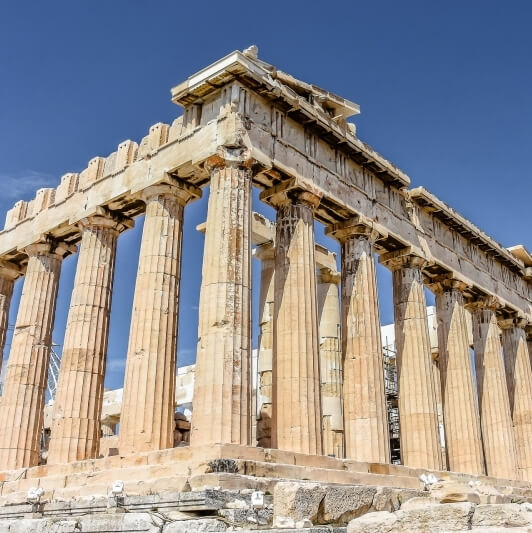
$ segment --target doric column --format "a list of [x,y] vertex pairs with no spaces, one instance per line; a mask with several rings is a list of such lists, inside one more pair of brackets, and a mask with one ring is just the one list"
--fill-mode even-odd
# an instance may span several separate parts
[[438,351],[434,352],[435,347],[433,344],[432,349],[432,372],[434,387],[438,420],[439,436],[440,447],[441,453],[442,469],[447,471],[448,467],[446,448],[444,436],[445,436],[443,411],[442,400],[441,379],[440,375],[439,356]]
[[51,437],[48,453],[48,464],[71,462],[99,456],[100,422],[103,395],[113,280],[117,240],[120,232],[133,226],[132,221],[119,219],[100,209],[98,213],[83,220],[78,224],[81,231],[81,243],[62,353],[59,377],[52,415]]
[[140,194],[146,205],[145,218],[138,265],[126,366],[119,435],[119,449],[122,454],[169,448],[173,447],[178,307],[184,208],[188,202],[201,196],[201,192],[191,185],[181,181],[169,179],[168,183],[163,183],[149,187]]
[[340,308],[338,290],[341,274],[325,267],[320,269],[317,280],[318,313],[320,345],[320,367],[322,414],[323,454],[340,458],[344,458],[344,436],[342,398],[342,365],[340,331]]
[[422,269],[425,260],[404,250],[383,254],[379,260],[393,271],[393,283],[395,322],[395,333],[397,356],[399,395],[399,410],[401,433],[401,451],[403,464],[407,466],[433,469],[438,470],[442,467],[436,402],[432,371],[432,361]]
[[62,259],[74,250],[73,247],[55,242],[49,241],[28,246],[25,250],[29,257],[10,353],[0,410],[0,470],[34,466],[39,463],[41,433],[43,425],[45,392],[47,383],[48,368],[59,278]]
[[10,306],[15,280],[23,274],[22,270],[17,265],[4,261],[0,261],[0,371],[1,369],[3,352],[5,346],[8,324]]
[[257,431],[257,443],[259,447],[271,448],[272,410],[272,371],[274,307],[275,261],[275,253],[274,246],[271,242],[256,247],[255,255],[261,262],[261,282],[259,308],[259,320],[260,332],[258,342],[258,372],[257,395],[258,410]]
[[463,291],[466,287],[464,283],[451,279],[444,279],[432,284],[431,288],[435,293],[438,327],[439,362],[447,456],[450,471],[480,475],[484,474],[484,460],[482,447],[480,423],[477,406],[476,395],[467,329],[466,312],[464,305]]
[[274,187],[261,193],[261,199],[266,199],[277,208],[275,270],[275,306],[273,369],[273,413],[272,446],[284,450],[302,453],[322,455],[322,442],[319,356],[319,343],[314,231],[314,211],[321,199],[314,193],[292,189],[279,190]]
[[488,299],[480,299],[468,304],[468,308],[471,312],[472,320],[476,375],[478,398],[486,471],[487,475],[507,479],[517,479],[517,465],[515,439],[513,431],[508,392],[503,361],[501,353],[500,330],[498,326],[495,311],[498,302]]
[[531,363],[532,366],[532,324],[528,324],[526,328],[527,340],[527,345]]
[[358,218],[333,226],[328,232],[341,242],[342,306],[342,333],[344,381],[343,392],[346,457],[359,461],[390,463],[390,441],[384,381],[383,356],[380,328],[380,322],[374,254],[374,242],[380,235],[368,225],[362,224]]
[[195,375],[194,398],[191,437],[191,445],[226,443],[249,445],[251,440],[251,281],[251,172],[238,162],[220,161],[211,171],[210,192],[208,207],[199,310],[199,336]]
[[518,473],[520,478],[527,481],[532,481],[532,372],[526,339],[525,329],[526,322],[518,318],[498,321],[502,331],[502,339],[506,376],[516,444]]

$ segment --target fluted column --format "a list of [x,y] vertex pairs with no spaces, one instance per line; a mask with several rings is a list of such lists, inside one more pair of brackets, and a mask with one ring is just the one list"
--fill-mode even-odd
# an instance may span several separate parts
[[506,376],[516,444],[518,473],[520,478],[527,481],[532,481],[532,370],[526,341],[525,326],[524,320],[518,319],[508,319],[499,321],[502,331],[502,339]]
[[434,387],[436,402],[437,413],[441,455],[442,467],[443,471],[448,469],[447,455],[445,441],[446,439],[441,436],[445,437],[444,422],[442,402],[442,397],[439,356],[438,351],[434,352],[436,346],[432,345],[432,372]]
[[2,359],[7,335],[9,314],[10,306],[15,280],[22,275],[22,270],[17,265],[9,263],[6,261],[0,261],[0,369],[1,371]]
[[72,247],[50,241],[28,246],[25,250],[29,257],[10,353],[2,400],[0,406],[0,470],[34,466],[39,463],[41,433],[43,425],[45,393],[47,382],[49,358],[51,345],[58,287],[62,258],[72,251]]
[[258,342],[258,372],[257,395],[258,410],[257,431],[257,443],[259,447],[271,448],[272,410],[272,366],[273,344],[275,264],[275,255],[274,246],[272,242],[257,246],[255,255],[261,262],[261,282],[259,306],[259,320],[260,332]]
[[226,443],[249,445],[251,440],[251,322],[250,317],[251,299],[251,172],[236,162],[218,163],[223,166],[216,166],[211,170],[210,193],[208,207],[199,312],[199,333],[194,392],[194,408],[192,420],[191,445]]
[[384,379],[383,356],[380,329],[380,320],[374,254],[374,242],[380,235],[368,225],[361,224],[357,218],[334,226],[328,231],[340,241],[342,253],[342,334],[344,378],[343,393],[346,452],[346,457],[359,461],[390,463],[390,442]]
[[187,203],[201,195],[199,190],[184,182],[173,180],[146,189],[140,194],[146,205],[146,209],[134,298],[126,366],[119,435],[119,449],[122,454],[169,448],[173,446],[178,308],[184,209]]
[[529,324],[526,329],[527,339],[527,345],[531,363],[532,366],[532,324]]
[[403,464],[407,466],[434,469],[438,470],[442,468],[436,401],[432,372],[432,360],[422,270],[425,260],[402,250],[381,255],[381,262],[393,270],[393,284],[399,395],[399,410],[401,433],[401,451]]
[[484,460],[482,447],[480,423],[477,406],[472,365],[467,330],[466,313],[462,291],[466,288],[464,284],[452,279],[444,279],[430,286],[436,294],[436,304],[438,328],[439,363],[443,405],[446,447],[450,471],[480,475],[484,474]]
[[479,299],[467,305],[472,315],[473,336],[477,387],[484,455],[487,475],[501,478],[512,479],[517,479],[517,464],[515,440],[503,360],[501,356],[500,330],[498,326],[495,312],[496,302],[485,299]]
[[322,414],[323,454],[343,458],[344,454],[344,436],[342,398],[342,370],[340,328],[340,308],[338,290],[338,285],[340,281],[340,274],[328,268],[321,268],[317,280],[318,313],[320,346],[320,367]]
[[284,450],[309,454],[322,455],[322,443],[318,321],[314,229],[314,211],[320,201],[319,196],[310,192],[292,189],[290,183],[264,191],[260,198],[268,201],[277,208],[275,266],[274,340],[273,363],[273,413],[272,446]]
[[98,456],[101,430],[100,423],[103,395],[113,280],[117,240],[120,232],[132,226],[132,221],[123,221],[102,210],[98,213],[79,222],[82,237],[62,352],[60,371],[52,417],[51,436],[48,453],[48,464],[72,462]]

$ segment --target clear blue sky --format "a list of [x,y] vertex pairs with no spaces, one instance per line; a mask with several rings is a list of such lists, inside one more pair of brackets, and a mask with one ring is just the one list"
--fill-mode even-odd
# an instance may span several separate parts
[[[304,80],[327,88],[360,104],[362,112],[356,119],[359,136],[409,174],[414,186],[422,184],[507,247],[520,242],[532,249],[532,176],[530,159],[532,143],[532,3],[528,0],[481,0],[433,2],[404,0],[344,1],[195,2],[122,0],[85,2],[26,0],[1,3],[0,20],[0,216],[19,198],[30,200],[38,187],[56,185],[63,173],[82,170],[91,157],[109,155],[123,139],[141,140],[151,124],[161,121],[170,123],[181,111],[169,101],[169,88],[232,50],[258,44],[261,58]],[[107,386],[121,386],[142,220],[134,229],[120,238],[112,319]],[[197,332],[197,301],[203,240],[193,229],[205,216],[206,198],[187,209],[186,217],[179,354],[181,364],[194,361]],[[64,262],[54,339],[62,343],[76,260],[72,257]],[[379,269],[383,323],[392,321],[390,274]],[[12,307],[16,310],[21,287],[19,282]]]

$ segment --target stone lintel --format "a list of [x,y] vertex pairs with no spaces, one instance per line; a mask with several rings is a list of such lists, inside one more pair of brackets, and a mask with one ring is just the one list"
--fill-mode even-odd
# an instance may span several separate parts
[[286,205],[291,203],[295,204],[300,203],[306,204],[310,206],[315,210],[319,205],[323,194],[309,183],[303,181],[297,178],[292,178],[263,191],[260,195],[260,200],[269,203],[275,207]]
[[362,215],[357,215],[347,220],[331,225],[327,227],[325,233],[341,242],[352,236],[364,236],[374,244],[376,242],[387,238],[388,232],[371,219]]
[[411,247],[406,247],[399,250],[383,254],[379,258],[379,263],[393,271],[405,267],[417,267],[422,268],[427,265],[428,261],[427,259],[415,253],[413,253]]

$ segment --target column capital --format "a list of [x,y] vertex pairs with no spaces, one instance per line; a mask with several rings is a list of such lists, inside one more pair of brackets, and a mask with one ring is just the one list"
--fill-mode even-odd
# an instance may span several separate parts
[[39,241],[23,248],[23,250],[29,257],[40,256],[54,256],[61,260],[67,256],[76,253],[77,249],[76,245],[73,245],[60,240],[57,240],[50,236],[43,236]]
[[146,203],[157,197],[167,197],[176,198],[183,206],[192,201],[193,201],[202,197],[202,190],[192,184],[180,179],[168,176],[164,181],[150,186],[140,192],[139,195],[140,199]]
[[[526,327],[525,329],[526,337],[528,342],[532,341],[532,322],[529,322]],[[532,353],[531,356],[532,358]]]
[[82,219],[77,223],[80,230],[97,227],[106,228],[114,228],[120,233],[126,230],[134,227],[134,220],[128,217],[123,216],[118,213],[113,213],[104,207],[98,206],[94,213]]
[[432,281],[426,285],[430,290],[436,294],[441,293],[453,291],[457,291],[463,294],[467,290],[469,286],[467,283],[459,279],[452,274],[446,274],[448,275],[439,276],[431,280]]
[[0,277],[10,280],[15,280],[24,274],[24,268],[17,265],[6,260],[0,260]]
[[411,251],[410,246],[402,249],[384,254],[379,257],[379,263],[387,267],[393,271],[403,268],[417,268],[421,269],[428,263],[427,259]]
[[223,147],[218,147],[218,154],[208,157],[204,164],[204,167],[209,173],[218,168],[229,167],[234,167],[242,169],[250,169],[256,161],[250,157],[250,153],[248,149],[244,147],[231,148]]
[[260,195],[260,199],[271,204],[277,208],[288,205],[294,205],[301,204],[309,206],[314,210],[319,206],[322,197],[322,193],[310,184],[302,181],[299,179],[293,178],[275,186],[265,190]]
[[318,277],[318,283],[323,283],[339,285],[341,281],[341,274],[335,270],[327,267],[319,268],[320,273]]
[[262,244],[257,245],[254,251],[254,257],[261,261],[271,260],[275,260],[275,247],[273,241],[270,241]]
[[340,242],[344,242],[351,237],[356,237],[365,238],[373,244],[377,241],[387,237],[387,233],[384,229],[380,228],[377,229],[374,221],[361,215],[357,215],[347,220],[327,226],[325,233],[334,238]]
[[498,298],[490,295],[485,296],[472,299],[466,302],[465,306],[467,310],[471,312],[487,310],[496,311],[502,307],[502,304]]
[[503,318],[502,317],[498,318],[498,324],[501,330],[510,329],[514,328],[525,329],[528,323],[527,319],[523,316],[519,315],[518,316]]

